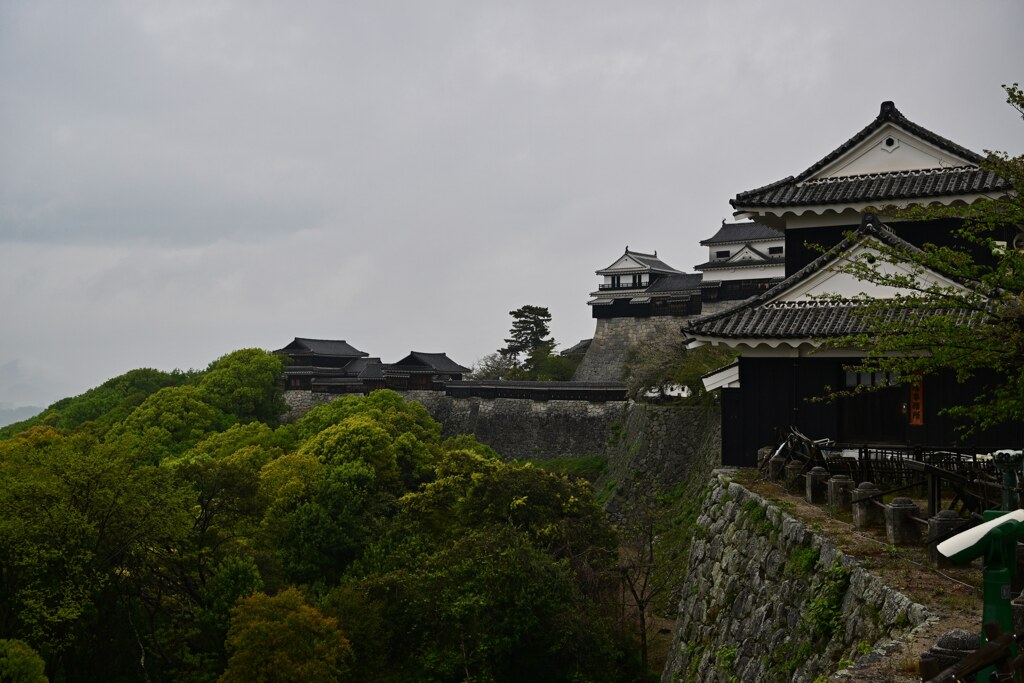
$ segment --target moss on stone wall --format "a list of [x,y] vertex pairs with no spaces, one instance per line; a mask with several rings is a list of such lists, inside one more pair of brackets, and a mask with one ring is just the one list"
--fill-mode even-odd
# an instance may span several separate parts
[[881,639],[894,636],[925,621],[927,610],[886,586],[806,526],[764,499],[720,475],[712,479],[695,531],[678,610],[679,615],[671,653],[662,681],[728,681],[733,675],[742,681],[813,681],[817,676],[835,671],[841,661],[852,659]]

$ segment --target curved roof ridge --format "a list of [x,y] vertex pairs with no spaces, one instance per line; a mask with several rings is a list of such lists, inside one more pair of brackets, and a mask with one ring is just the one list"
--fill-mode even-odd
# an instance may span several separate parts
[[984,160],[984,157],[945,138],[911,121],[897,109],[893,101],[882,101],[879,113],[874,120],[845,142],[796,177],[797,181],[803,180],[841,156],[881,127],[886,123],[892,123],[943,149],[977,164]]
[[817,184],[834,183],[866,179],[901,177],[908,177],[920,175],[934,175],[939,173],[976,172],[977,166],[970,165],[960,165],[958,166],[950,166],[919,169],[908,169],[888,171],[879,171],[864,173],[808,179],[800,182],[804,184]]

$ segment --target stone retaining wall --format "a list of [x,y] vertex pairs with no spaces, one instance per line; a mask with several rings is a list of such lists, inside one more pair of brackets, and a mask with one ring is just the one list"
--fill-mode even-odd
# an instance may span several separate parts
[[594,337],[580,365],[573,376],[574,381],[621,381],[627,360],[636,345],[661,343],[666,340],[683,341],[680,329],[682,323],[691,318],[683,316],[657,316],[645,318],[623,318],[597,319]]
[[[700,454],[701,461],[718,461],[720,452],[719,413],[715,407],[657,406],[626,401],[594,402],[575,400],[555,400],[456,398],[434,391],[399,391],[408,400],[417,400],[442,426],[444,435],[472,434],[504,456],[514,458],[550,458],[554,457],[607,455],[618,485],[624,489],[645,482],[672,483],[686,478],[690,462]],[[287,391],[284,398],[292,408],[284,421],[295,420],[316,405],[334,400],[337,396],[306,391]]]
[[690,553],[674,640],[662,679],[663,683],[690,681],[788,681],[809,682],[834,670],[840,658],[856,659],[858,650],[877,647],[882,639],[903,635],[929,618],[926,609],[881,582],[821,536],[758,495],[717,474],[706,497]]

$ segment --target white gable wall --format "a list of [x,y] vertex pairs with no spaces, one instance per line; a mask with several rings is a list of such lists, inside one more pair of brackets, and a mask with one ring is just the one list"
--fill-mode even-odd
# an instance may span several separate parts
[[946,152],[890,123],[884,126],[845,154],[813,175],[811,180],[865,174],[953,167],[973,164],[969,161]]
[[630,270],[643,269],[648,267],[628,255],[623,255],[614,264],[603,270]]
[[[836,261],[780,294],[772,302],[788,302],[809,301],[824,295],[839,295],[846,298],[852,298],[863,295],[881,299],[890,299],[900,294],[907,295],[913,292],[889,287],[884,287],[858,279],[848,273],[840,272],[837,268],[841,266],[841,261]],[[951,287],[962,289],[960,285],[934,272],[926,271],[918,276],[918,281],[925,287],[937,285],[941,287]],[[876,263],[878,271],[884,274],[912,275],[913,271],[908,265],[887,263],[879,259]],[[852,248],[847,259],[872,254],[878,256],[878,251],[862,243]]]

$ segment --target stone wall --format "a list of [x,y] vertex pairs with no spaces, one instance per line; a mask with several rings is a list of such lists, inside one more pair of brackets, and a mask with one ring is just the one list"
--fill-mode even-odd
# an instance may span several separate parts
[[595,332],[592,342],[574,376],[574,381],[621,381],[626,363],[634,347],[638,345],[658,343],[666,340],[682,341],[680,326],[690,318],[681,316],[657,316],[645,318],[623,318],[597,319]]
[[401,392],[406,399],[421,402],[434,419],[443,424],[443,435],[472,434],[481,442],[490,446],[504,456],[514,458],[548,458],[562,456],[588,456],[605,454],[613,425],[620,422],[627,409],[627,402],[593,402],[574,400],[535,401],[528,399],[497,398],[493,399],[449,397],[440,392],[420,391]]
[[282,422],[287,423],[295,421],[304,415],[314,407],[323,403],[328,403],[338,398],[339,396],[325,393],[317,393],[307,390],[285,390],[283,394],[283,398],[290,408],[281,418]]
[[925,608],[886,586],[824,538],[764,499],[718,473],[708,490],[691,548],[672,649],[662,678],[663,683],[690,681],[814,681],[818,675],[832,672],[841,658],[855,659],[859,649],[879,646],[882,639],[898,636],[925,622],[929,615]]
[[[683,342],[683,338],[680,329],[685,322],[699,316],[657,316],[644,318],[623,318],[597,319],[594,336],[582,361],[572,378],[576,381],[622,381],[627,360],[638,345],[646,345]],[[711,315],[738,305],[742,301],[703,302],[701,316]]]
[[[699,407],[655,406],[628,401],[596,402],[573,400],[554,400],[455,398],[433,391],[399,391],[407,400],[417,400],[442,426],[444,435],[472,434],[504,456],[514,458],[550,458],[562,456],[608,455],[610,472],[623,490],[653,482],[669,485],[686,477],[693,461],[699,454],[701,463],[718,462],[720,455],[719,414],[717,408]],[[285,416],[285,422],[297,419],[315,405],[333,400],[338,396],[304,391],[287,391],[284,398],[293,409]]]

